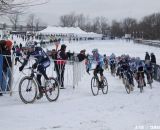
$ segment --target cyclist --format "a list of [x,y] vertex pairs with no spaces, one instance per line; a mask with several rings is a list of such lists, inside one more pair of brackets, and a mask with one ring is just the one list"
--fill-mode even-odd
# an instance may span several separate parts
[[102,87],[104,77],[103,74],[103,70],[104,72],[103,67],[104,63],[103,60],[103,56],[100,55],[98,51],[98,49],[93,49],[92,52],[93,55],[91,55],[88,57],[89,63],[88,61],[87,67],[88,67],[87,71],[88,73],[91,68],[93,63],[94,64],[96,65],[96,66],[94,70],[94,76],[97,77],[98,72],[100,75],[99,87]]
[[38,89],[39,87],[39,96],[38,94],[37,99],[39,99],[43,97],[43,90],[44,90],[42,86],[40,85],[42,84],[41,81],[42,74],[46,80],[50,80],[49,79],[46,73],[46,68],[50,66],[50,60],[48,56],[45,52],[41,47],[35,47],[34,43],[27,46],[27,48],[28,52],[27,50],[27,55],[23,62],[21,67],[19,67],[19,71],[22,71],[25,65],[27,65],[29,59],[31,55],[32,56],[34,57],[36,62],[32,65],[32,68],[35,69],[37,68],[37,72],[38,70],[39,74],[37,74],[37,80],[39,84]]
[[105,53],[104,56],[103,54],[104,58],[103,60],[105,65],[105,69],[108,69],[108,59]]
[[137,56],[136,61],[137,75],[137,79],[136,77],[138,84],[138,89],[139,87],[139,78],[141,73],[142,75],[142,77],[144,82],[144,86],[146,86],[146,84],[144,74],[145,65],[144,61],[140,60],[139,56],[138,58]]
[[149,78],[149,74],[151,77],[151,81],[152,81],[153,78],[152,73],[152,69],[153,71],[152,65],[150,61],[146,61],[145,64],[145,71],[147,78],[147,83],[151,82],[149,80],[150,80]]
[[116,68],[116,57],[114,53],[112,53],[109,59],[109,62],[112,75],[113,73]]

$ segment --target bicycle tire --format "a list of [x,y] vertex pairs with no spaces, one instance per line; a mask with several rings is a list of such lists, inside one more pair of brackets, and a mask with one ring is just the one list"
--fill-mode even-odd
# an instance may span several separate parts
[[103,81],[103,85],[102,92],[103,94],[107,94],[108,92],[108,83],[106,78],[104,77]]
[[[45,87],[45,93],[46,97],[49,102],[52,102],[57,100],[59,96],[59,92],[60,90],[59,85],[57,80],[53,78],[50,78],[50,81],[52,85],[51,87],[50,85]],[[57,92],[56,94],[54,93]]]
[[142,78],[140,78],[140,82],[139,85],[140,89],[140,93],[142,93],[143,92],[144,82]]
[[[24,76],[26,77],[22,78],[19,84],[19,94],[20,98],[22,101],[23,102],[24,102],[25,104],[32,103],[36,100],[37,94],[37,85],[35,81],[31,78],[28,76]],[[32,91],[33,90],[35,91],[35,92],[33,96],[30,100],[26,100],[29,98],[26,99],[26,97],[23,97],[25,96],[21,93],[24,92],[26,91],[27,93]],[[24,87],[24,81],[27,81],[28,79],[28,84],[27,86],[28,87],[28,86],[30,83],[30,82],[34,84],[33,85],[32,87],[31,85],[31,88],[28,88],[29,89],[25,88]],[[25,89],[24,91],[22,89],[24,88]],[[32,89],[32,88],[34,86],[35,87]]]
[[126,79],[125,84],[125,89],[128,95],[129,93],[130,95],[131,89],[131,87],[129,83],[128,79]]
[[[98,95],[99,89],[98,85],[99,85],[96,77],[92,77],[91,82],[91,90],[93,95],[96,96]],[[95,90],[94,91],[94,89],[95,89]]]

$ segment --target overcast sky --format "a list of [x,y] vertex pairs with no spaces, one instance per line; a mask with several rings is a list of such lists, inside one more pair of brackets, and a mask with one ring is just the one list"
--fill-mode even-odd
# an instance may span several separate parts
[[34,13],[38,16],[46,23],[50,25],[54,25],[58,24],[59,20],[59,17],[62,15],[67,14],[71,12],[75,12],[77,14],[84,13],[82,14],[89,15],[91,19],[92,18],[98,16],[104,16],[110,21],[112,21],[114,19],[121,20],[126,17],[131,17],[139,19],[146,15],[148,15],[156,12],[160,12],[160,0],[49,0],[49,3],[48,3],[44,5],[30,8],[29,14],[30,13]]

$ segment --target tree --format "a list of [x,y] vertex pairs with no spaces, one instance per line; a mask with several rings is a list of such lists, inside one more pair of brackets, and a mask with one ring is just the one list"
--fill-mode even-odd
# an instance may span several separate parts
[[17,27],[19,20],[20,13],[19,12],[15,12],[15,14],[8,15],[10,16],[8,17],[13,26],[13,30],[16,31],[17,29]]
[[115,20],[112,21],[111,30],[111,35],[115,37],[122,37],[124,35],[122,25],[122,23],[118,22]]
[[29,31],[34,31],[35,17],[35,15],[33,14],[31,14],[28,16],[27,25],[29,27]]
[[125,33],[128,34],[132,34],[132,33],[135,29],[137,25],[137,23],[136,19],[130,18],[125,18],[123,21],[123,28]]
[[39,5],[45,4],[49,1],[47,0],[37,0],[39,1],[35,0],[0,0],[0,15],[10,14],[14,14],[18,12],[19,12],[19,13],[23,11],[23,9],[27,7]]
[[71,14],[61,16],[60,19],[60,25],[63,27],[75,27],[76,25],[77,19],[77,15],[76,17],[74,13],[69,13]]

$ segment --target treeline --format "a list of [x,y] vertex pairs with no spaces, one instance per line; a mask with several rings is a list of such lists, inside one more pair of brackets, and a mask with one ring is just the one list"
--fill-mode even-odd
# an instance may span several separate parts
[[137,19],[128,17],[121,21],[113,20],[110,24],[106,17],[98,17],[91,19],[89,17],[82,14],[69,13],[71,14],[67,14],[60,17],[60,21],[59,25],[65,27],[79,27],[83,30],[89,32],[102,33],[100,34],[109,35],[115,37],[121,37],[125,35],[126,34],[130,34],[135,38],[140,38],[156,40],[160,40],[160,13],[156,13],[143,17],[139,22]]

